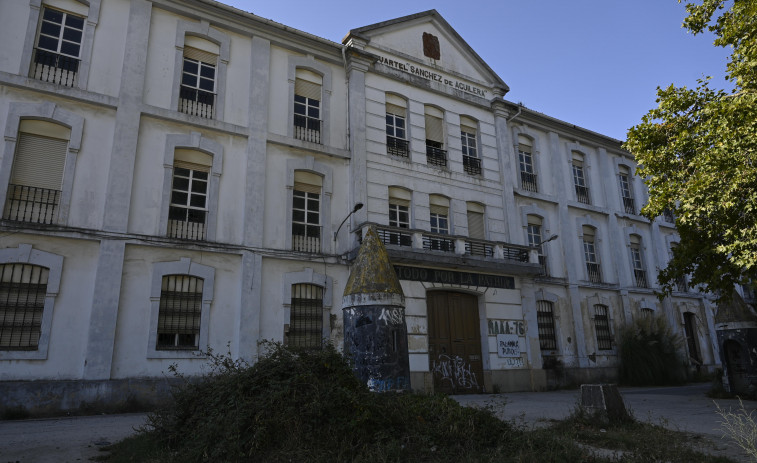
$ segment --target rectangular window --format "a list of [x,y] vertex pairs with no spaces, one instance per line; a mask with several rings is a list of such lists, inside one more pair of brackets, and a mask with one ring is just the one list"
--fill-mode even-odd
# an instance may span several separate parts
[[610,327],[608,312],[608,307],[597,303],[594,307],[595,314],[594,321],[598,350],[608,350],[612,349],[612,337]]
[[393,227],[405,228],[409,228],[409,207],[405,204],[391,203],[390,201],[389,208],[389,225]]
[[477,137],[475,129],[463,126],[461,128],[461,139],[464,171],[471,175],[481,175],[481,160],[478,156],[477,149]]
[[448,220],[448,216],[446,212],[431,212],[430,216],[431,228],[431,232],[441,234],[449,234]]
[[549,350],[557,350],[556,335],[553,309],[553,305],[550,301],[539,300],[537,303],[537,319],[540,347],[542,351]]
[[292,224],[292,250],[315,253],[320,251],[321,236],[320,229],[320,188],[309,185],[301,184],[296,184],[293,193]]
[[586,204],[591,204],[589,193],[589,189],[586,184],[584,173],[584,169],[582,163],[574,160],[572,167],[574,183],[577,199],[580,202]]
[[631,259],[633,268],[635,283],[637,287],[646,288],[648,285],[642,257],[640,238],[633,234],[630,239],[631,241],[630,245]]
[[68,140],[53,138],[19,131],[19,136],[10,179],[3,218],[7,220],[47,224],[55,223],[62,187],[63,174],[68,146]]
[[629,172],[627,168],[621,165],[619,176],[619,186],[625,212],[629,214],[636,214],[635,204],[632,192]]
[[585,228],[583,232],[583,246],[588,278],[591,283],[602,283],[600,267],[598,262],[595,245],[595,238],[593,230]]
[[523,145],[519,145],[518,148],[519,163],[521,179],[521,187],[525,190],[534,192],[538,192],[537,179],[534,168],[532,155],[530,146]]
[[211,53],[190,47],[185,47],[184,54],[181,84],[179,96],[179,111],[188,114],[213,119],[216,96],[216,74],[217,56]]
[[[312,81],[319,78],[314,75],[310,77],[312,73],[306,72],[311,80],[298,77],[295,82],[294,107],[294,137],[301,140],[321,144],[322,123],[321,118],[321,85]],[[298,70],[298,73],[305,73],[305,70]]]
[[36,79],[69,87],[74,87],[80,61],[80,55],[85,19],[81,17],[44,6],[32,66],[31,75]]
[[544,276],[548,275],[547,262],[541,245],[542,241],[542,230],[540,224],[529,222],[527,226],[527,235],[528,245],[536,248],[537,250],[539,262],[542,268],[542,275]]
[[188,275],[166,275],[162,277],[157,333],[156,350],[196,350],[200,348],[199,343],[203,289],[204,279]]
[[209,169],[204,166],[176,161],[174,167],[172,187],[168,221],[168,237],[197,240],[204,240],[206,235],[207,203]]
[[49,272],[48,268],[27,264],[1,264],[0,269],[0,350],[37,350],[40,336]]
[[406,136],[406,128],[405,109],[396,105],[386,104],[386,126],[387,148],[387,153],[394,156],[409,157],[409,145]]
[[321,349],[323,341],[323,288],[319,286],[310,284],[294,284],[292,290],[290,313],[290,320],[287,335],[287,342],[288,346],[310,349]]
[[427,164],[442,167],[447,167],[447,152],[443,149],[444,145],[443,113],[438,109],[431,107],[426,107],[425,120],[426,142]]
[[696,362],[701,364],[702,360],[697,341],[696,318],[696,314],[689,312],[684,312],[684,328],[689,355]]

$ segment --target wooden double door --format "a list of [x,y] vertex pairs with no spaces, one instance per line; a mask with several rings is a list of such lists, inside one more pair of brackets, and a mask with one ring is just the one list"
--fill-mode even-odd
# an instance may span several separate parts
[[464,293],[441,291],[427,292],[427,303],[430,369],[433,375],[435,391],[451,394],[460,394],[481,393],[483,389],[483,370],[480,323],[477,296]]

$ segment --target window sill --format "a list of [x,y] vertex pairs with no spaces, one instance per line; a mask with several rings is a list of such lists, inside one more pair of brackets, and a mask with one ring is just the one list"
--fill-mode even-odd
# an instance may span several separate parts
[[269,132],[267,136],[267,139],[269,143],[280,145],[292,148],[296,148],[306,150],[323,154],[328,156],[345,159],[351,159],[350,151],[330,146],[318,144],[297,139],[293,137],[283,136],[275,133]]

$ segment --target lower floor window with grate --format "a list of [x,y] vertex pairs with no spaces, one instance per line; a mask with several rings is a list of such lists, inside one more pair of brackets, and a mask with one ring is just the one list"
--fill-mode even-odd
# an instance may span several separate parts
[[608,310],[607,306],[601,304],[597,304],[594,306],[595,314],[594,319],[597,342],[598,350],[608,350],[612,349],[612,338],[609,321]]
[[38,350],[48,279],[49,269],[40,266],[27,264],[1,264],[0,269],[0,350]]
[[290,321],[287,341],[289,346],[311,349],[321,349],[323,337],[323,288],[319,286],[310,284],[294,284],[292,288],[292,296],[290,310]]
[[553,309],[553,305],[550,301],[539,300],[537,303],[537,319],[539,340],[541,350],[553,350],[557,349],[556,340],[556,334]]
[[198,350],[199,346],[203,288],[204,279],[188,275],[167,275],[162,277],[162,284],[159,309],[156,350]]

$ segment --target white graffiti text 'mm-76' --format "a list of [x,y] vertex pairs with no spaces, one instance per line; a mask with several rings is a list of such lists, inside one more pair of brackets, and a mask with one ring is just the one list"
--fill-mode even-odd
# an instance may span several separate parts
[[451,357],[446,354],[440,354],[437,359],[433,361],[432,368],[432,373],[437,376],[443,381],[448,381],[453,388],[479,388],[475,374],[472,372],[471,365],[458,356]]

